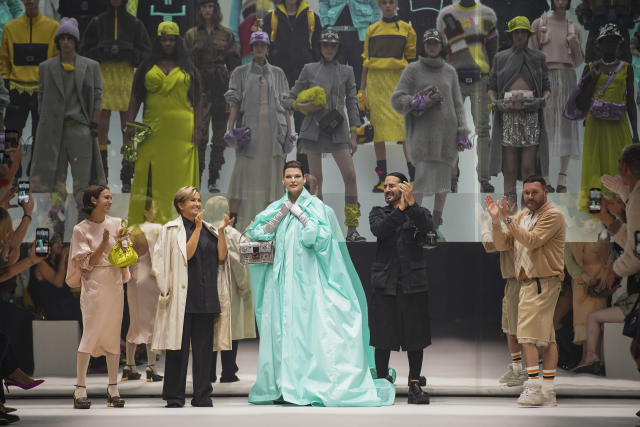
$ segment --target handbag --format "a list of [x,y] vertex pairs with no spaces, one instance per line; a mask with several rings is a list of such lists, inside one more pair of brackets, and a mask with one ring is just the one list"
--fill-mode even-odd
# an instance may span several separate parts
[[585,120],[592,102],[593,93],[598,79],[591,78],[594,69],[592,69],[584,76],[580,80],[577,85],[572,91],[566,104],[563,113],[563,117],[569,120]]
[[[126,247],[123,246],[121,241],[117,242],[109,254],[108,259],[111,264],[115,266],[120,268],[124,268],[132,265],[136,263],[138,259],[138,255],[132,246],[131,242],[127,240],[128,243]],[[122,235],[126,233],[126,229],[128,225],[128,221],[126,219],[122,219],[121,225],[123,230]]]
[[41,63],[47,60],[49,47],[47,43],[13,43],[13,63],[17,66],[37,66]]
[[596,99],[591,106],[590,110],[590,114],[595,117],[599,119],[615,121],[621,120],[627,110],[626,105],[622,104],[619,104],[608,101]]
[[640,317],[640,309],[638,306],[640,299],[640,295],[639,295],[632,309],[629,314],[625,316],[623,330],[623,335],[631,338],[635,338],[637,333]]
[[246,232],[245,230],[241,235],[239,239],[239,246],[240,260],[242,264],[263,264],[274,263],[275,246],[273,241],[247,241],[243,242],[242,237]]
[[[322,132],[329,134],[333,133],[343,124],[344,120],[342,113],[335,108],[331,108],[333,109],[327,111],[320,119],[316,121],[318,126]],[[338,87],[337,94],[335,100],[334,106],[337,106],[340,98],[340,89],[342,84],[341,79],[341,69],[339,63],[337,68],[338,80]]]
[[137,161],[138,157],[137,146],[147,140],[151,134],[152,130],[150,126],[144,123],[136,122],[126,122],[126,127],[132,127],[134,130],[134,134],[132,140],[132,145],[123,144],[121,148],[121,153],[126,161],[133,162]]

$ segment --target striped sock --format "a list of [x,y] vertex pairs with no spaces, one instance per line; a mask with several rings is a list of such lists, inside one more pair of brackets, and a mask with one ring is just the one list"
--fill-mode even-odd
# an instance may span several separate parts
[[556,371],[557,370],[554,369],[550,370],[543,370],[543,384],[553,384],[553,382],[555,378]]
[[538,380],[539,378],[539,366],[530,366],[532,367],[527,367],[528,377],[529,380]]
[[522,369],[522,354],[521,352],[517,352],[515,353],[511,353],[512,363],[512,368],[514,372],[519,373]]

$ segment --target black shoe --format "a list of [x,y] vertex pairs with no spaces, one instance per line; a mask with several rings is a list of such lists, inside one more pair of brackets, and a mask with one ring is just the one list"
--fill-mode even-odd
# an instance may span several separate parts
[[9,421],[5,420],[7,419],[1,418],[0,419],[0,426],[5,426],[9,425]]
[[122,376],[121,380],[122,382],[130,380],[137,380],[141,378],[141,374],[140,373],[136,371],[136,372],[133,371],[132,366],[126,364],[123,370]]
[[210,377],[210,381],[211,383],[215,383],[217,380],[217,376],[214,374],[213,373]]
[[122,183],[121,189],[121,193],[130,193],[131,191],[131,183]]
[[480,184],[480,192],[483,193],[493,193],[495,192],[495,188],[488,182],[490,181],[481,181]]
[[16,422],[20,420],[21,419],[17,416],[12,414],[8,414],[3,412],[0,412],[0,420],[5,420],[7,423],[5,425],[7,424]]
[[420,376],[419,379],[420,380],[419,383],[420,386],[426,386],[426,377],[424,376]]
[[457,193],[458,191],[458,182],[457,180],[453,181],[452,179],[451,186],[451,193]]
[[429,404],[430,400],[429,399],[429,395],[421,389],[419,380],[418,382],[413,381],[409,381],[408,400],[408,404]]
[[146,381],[149,382],[158,382],[163,380],[163,376],[158,374],[156,370],[155,371],[155,366],[148,366],[146,369]]
[[168,403],[164,406],[167,408],[181,408],[185,405],[175,402],[171,402],[173,403]]
[[589,364],[578,366],[572,370],[573,372],[579,374],[585,373],[590,374],[601,376],[605,376],[605,372],[604,365],[601,361],[596,361]]
[[220,191],[213,182],[208,184],[208,189],[209,193],[220,193]]
[[349,243],[358,242],[362,242],[366,241],[366,238],[360,235],[357,231],[358,230],[353,230],[347,234],[346,239],[345,237],[346,242],[351,242]]
[[233,377],[221,377],[220,379],[220,383],[231,383],[240,381],[239,377],[236,375],[231,376]]
[[556,190],[555,189],[553,186],[547,184],[545,187],[548,191],[550,193],[555,193]]
[[191,402],[191,406],[194,407],[213,407],[213,404],[211,399],[206,400],[204,401],[198,402],[192,399]]

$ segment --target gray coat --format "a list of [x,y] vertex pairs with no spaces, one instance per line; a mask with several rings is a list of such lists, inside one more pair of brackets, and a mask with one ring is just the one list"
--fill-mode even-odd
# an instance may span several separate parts
[[[232,107],[239,108],[238,127],[246,126],[256,133],[259,126],[259,102],[260,92],[258,81],[261,76],[266,80],[268,87],[268,101],[270,113],[272,150],[273,156],[285,157],[283,148],[287,134],[287,126],[284,107],[281,102],[281,98],[289,89],[285,73],[282,69],[267,62],[264,66],[259,65],[252,61],[245,65],[235,68],[231,75],[228,89],[224,96],[227,103]],[[247,157],[254,158],[257,152],[257,144],[249,144],[248,146],[237,149],[238,153]]]
[[[322,60],[318,62],[309,63],[304,66],[294,86],[284,100],[286,108],[292,108],[300,92],[314,86],[321,86],[324,90],[327,97],[326,107],[313,113],[306,115],[301,126],[299,134],[300,139],[304,139],[318,142],[320,134],[318,123],[322,116],[332,109],[336,109],[342,114],[345,119],[336,131],[332,133],[332,140],[334,144],[348,144],[350,136],[349,131],[349,126],[357,126],[361,125],[357,102],[355,80],[352,67],[340,64],[336,61],[329,62]],[[344,117],[345,104],[348,117]]]
[[[31,187],[33,192],[54,192],[59,151],[63,148],[62,142],[65,109],[64,88],[60,55],[42,62],[39,66],[39,86],[38,95],[39,121],[36,134],[31,171]],[[76,92],[79,96],[83,115],[86,119],[85,125],[89,126],[93,112],[101,109],[101,98],[102,90],[99,63],[77,54],[75,64],[75,74]],[[90,184],[107,184],[99,151],[97,139],[93,137],[92,176]]]
[[[408,160],[414,163],[427,161],[444,163],[451,167],[455,166],[458,160],[457,137],[467,137],[469,132],[466,125],[464,106],[461,95],[458,77],[455,69],[441,58],[429,58],[421,57],[419,61],[412,62],[404,69],[396,88],[391,97],[391,104],[398,113],[404,115],[406,134]],[[424,90],[428,86],[435,86],[444,98],[443,102],[427,110],[422,115],[416,115],[411,107],[410,103],[416,94]]]

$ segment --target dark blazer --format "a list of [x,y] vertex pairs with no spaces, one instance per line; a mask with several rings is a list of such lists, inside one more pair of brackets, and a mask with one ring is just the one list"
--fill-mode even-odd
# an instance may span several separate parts
[[403,211],[388,206],[372,208],[369,217],[370,229],[377,238],[377,248],[375,261],[372,268],[371,284],[374,292],[390,295],[396,295],[398,286],[402,286],[402,292],[408,294],[428,291],[428,280],[425,260],[422,245],[425,241],[425,233],[433,230],[432,214],[425,208],[415,204]]

